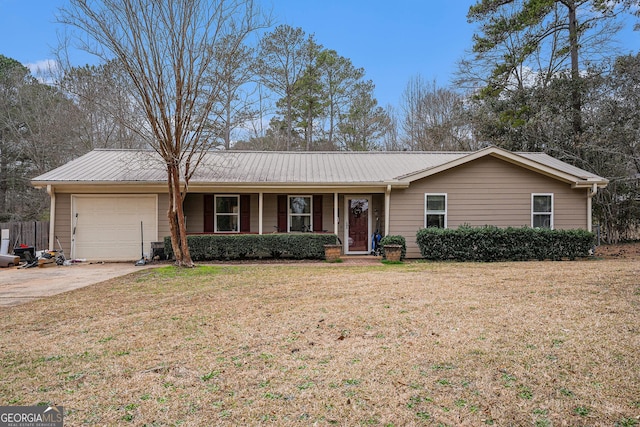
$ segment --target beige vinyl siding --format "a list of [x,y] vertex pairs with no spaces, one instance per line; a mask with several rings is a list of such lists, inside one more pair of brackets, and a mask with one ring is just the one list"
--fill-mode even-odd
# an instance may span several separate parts
[[170,236],[170,227],[167,212],[168,214],[169,202],[169,197],[168,193],[161,193],[157,195],[157,207],[158,211],[157,215],[158,231],[158,241],[164,241],[164,237]]
[[276,231],[277,225],[277,194],[263,194],[263,233],[265,234],[272,233]]
[[585,189],[577,189],[567,190],[571,186],[567,186],[566,191],[561,193],[559,190],[554,196],[553,202],[554,204],[554,228],[559,229],[574,229],[578,228],[583,229],[588,229],[587,204],[589,190]]
[[[71,257],[72,224],[71,203],[71,194],[66,193],[56,194],[55,220],[54,229],[54,236],[57,236],[63,248],[66,257]],[[57,247],[57,242],[54,241]],[[45,248],[37,248],[40,249],[47,249]]]
[[384,216],[385,212],[384,205],[384,194],[372,194],[372,233],[376,231],[376,228],[384,237],[384,229],[385,221]]
[[[204,230],[204,195],[199,193],[188,193],[185,199],[183,206],[186,221],[187,233],[202,233]],[[168,208],[168,194],[167,196],[167,210]],[[165,210],[165,217],[167,216]],[[168,235],[170,235],[170,229]]]
[[334,229],[334,222],[333,220],[334,216],[333,211],[333,193],[329,194],[323,194],[322,201],[322,230],[313,230],[317,232],[321,232],[325,230],[328,232],[333,233]]
[[250,233],[259,233],[259,194],[250,194]]
[[391,196],[390,217],[390,234],[402,234],[407,240],[407,257],[421,257],[415,239],[416,231],[424,227],[424,193],[447,193],[447,222],[450,229],[465,224],[476,226],[493,225],[501,227],[511,226],[516,227],[531,226],[531,193],[554,193],[554,229],[587,228],[587,192],[583,189],[573,190],[571,185],[531,171],[492,157],[484,157],[469,163],[415,182],[407,190],[394,190]]

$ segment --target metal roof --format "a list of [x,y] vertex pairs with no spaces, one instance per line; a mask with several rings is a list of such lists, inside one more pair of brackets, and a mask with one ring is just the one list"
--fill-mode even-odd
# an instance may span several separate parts
[[[212,151],[207,153],[190,182],[206,184],[255,184],[276,185],[280,184],[343,185],[399,183],[412,181],[411,176],[428,170],[446,167],[448,163],[459,164],[467,157],[477,158],[484,150],[488,154],[506,154],[513,160],[537,164],[565,175],[571,175],[578,181],[606,181],[605,179],[541,153],[513,153],[494,147],[473,153],[467,152],[274,152]],[[133,150],[94,150],[62,166],[33,179],[33,185],[61,184],[134,183],[159,183],[167,181],[164,164],[158,154],[153,151]]]

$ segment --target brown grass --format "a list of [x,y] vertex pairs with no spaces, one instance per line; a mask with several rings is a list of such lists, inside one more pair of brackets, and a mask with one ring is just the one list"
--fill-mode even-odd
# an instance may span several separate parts
[[477,264],[467,263],[407,263],[403,265],[360,266],[312,264],[253,266],[207,266],[192,270],[176,270],[171,267],[149,270],[44,300],[1,310],[0,329],[0,404],[23,405],[50,403],[65,405],[66,425],[206,426],[211,425],[532,425],[537,426],[640,425],[640,266],[637,260]]

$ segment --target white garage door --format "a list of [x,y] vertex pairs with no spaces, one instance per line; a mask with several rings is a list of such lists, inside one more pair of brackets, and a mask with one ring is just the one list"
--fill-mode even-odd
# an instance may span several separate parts
[[[75,225],[75,246],[72,250],[72,257],[98,261],[111,261],[136,260],[141,258],[142,250],[141,242],[144,241],[144,253],[148,256],[150,249],[150,241],[157,241],[157,195],[76,195],[72,196],[72,229]],[[141,221],[143,226],[141,231]]]

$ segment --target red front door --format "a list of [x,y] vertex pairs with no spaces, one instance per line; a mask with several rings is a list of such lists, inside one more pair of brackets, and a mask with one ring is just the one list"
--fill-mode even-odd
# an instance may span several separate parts
[[369,198],[354,198],[348,199],[346,204],[348,215],[348,227],[347,252],[369,252]]

